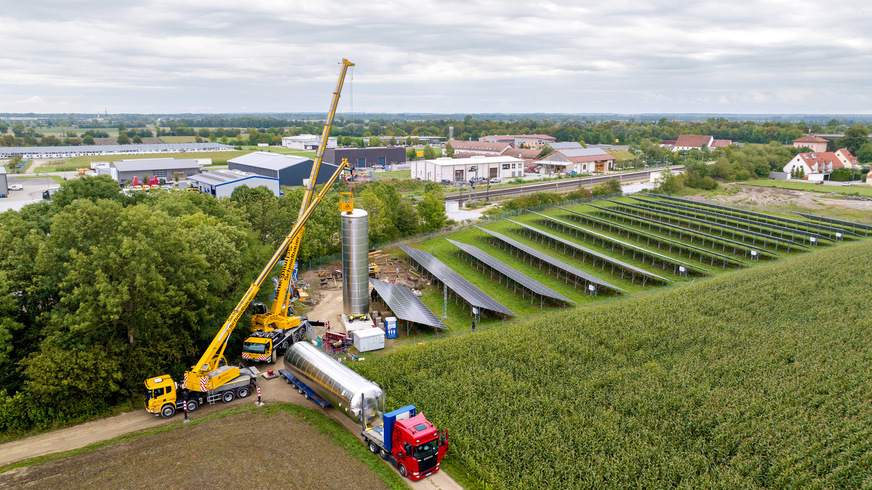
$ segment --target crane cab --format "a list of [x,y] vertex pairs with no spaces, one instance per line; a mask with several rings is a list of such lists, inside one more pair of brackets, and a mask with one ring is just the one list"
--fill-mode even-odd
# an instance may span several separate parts
[[146,392],[145,407],[148,413],[159,414],[166,418],[174,415],[176,410],[177,388],[176,384],[168,374],[148,379],[145,382]]

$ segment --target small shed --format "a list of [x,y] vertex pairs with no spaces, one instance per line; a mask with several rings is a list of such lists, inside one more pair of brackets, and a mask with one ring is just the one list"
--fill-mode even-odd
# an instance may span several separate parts
[[250,173],[233,170],[217,170],[190,176],[187,179],[192,182],[194,187],[198,188],[200,192],[212,195],[216,197],[230,197],[236,188],[242,186],[247,186],[253,188],[261,186],[267,187],[271,191],[278,197],[280,194],[280,187],[278,179]]

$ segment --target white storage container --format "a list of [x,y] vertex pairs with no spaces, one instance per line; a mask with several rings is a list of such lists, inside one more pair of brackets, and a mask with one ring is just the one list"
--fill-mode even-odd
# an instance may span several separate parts
[[369,328],[367,329],[356,330],[352,332],[353,338],[353,346],[360,352],[366,352],[376,350],[383,349],[385,345],[385,334],[381,329],[375,328]]

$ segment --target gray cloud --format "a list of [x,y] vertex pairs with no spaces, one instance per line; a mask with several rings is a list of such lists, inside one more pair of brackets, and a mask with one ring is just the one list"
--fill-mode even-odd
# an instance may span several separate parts
[[[351,3],[334,0],[281,2],[267,1],[149,0],[126,7],[123,2],[87,1],[28,2],[0,13],[8,41],[0,57],[0,111],[69,112],[232,112],[325,111],[342,56],[355,61],[353,89],[354,111],[403,112],[824,112],[871,113],[872,37],[866,4],[858,1],[681,2],[658,0],[636,2],[502,1],[446,1]],[[350,111],[351,90],[346,91],[341,110]]]

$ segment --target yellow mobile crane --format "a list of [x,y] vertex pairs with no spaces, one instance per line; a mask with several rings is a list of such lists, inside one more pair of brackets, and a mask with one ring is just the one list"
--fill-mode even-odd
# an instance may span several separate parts
[[[186,373],[180,388],[169,375],[156,376],[145,380],[146,394],[145,408],[150,413],[171,417],[180,409],[195,410],[203,403],[221,400],[228,403],[237,397],[248,397],[256,386],[257,371],[253,369],[228,366],[224,354],[228,340],[238,321],[252,303],[262,284],[278,261],[285,255],[296,257],[305,224],[330,188],[345,168],[341,163],[329,180],[316,195],[314,191],[323,156],[347,70],[353,63],[343,58],[340,75],[322,137],[322,141],[308,181],[300,211],[292,229],[255,281],[251,285],[195,365]],[[288,278],[293,268],[293,261],[285,261],[282,276],[289,267]]]

